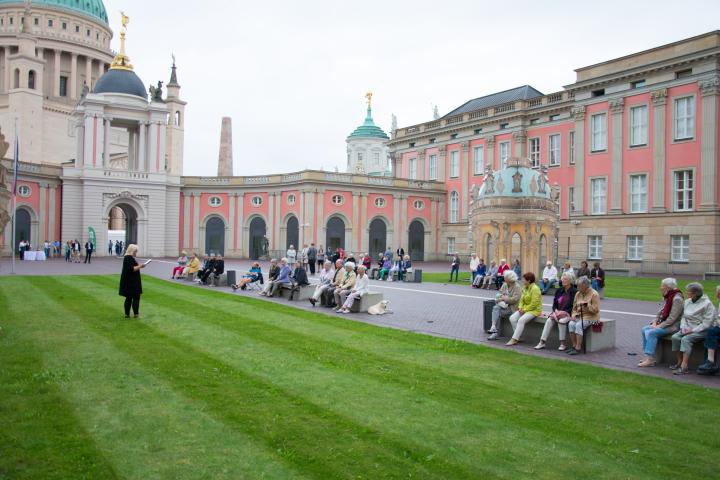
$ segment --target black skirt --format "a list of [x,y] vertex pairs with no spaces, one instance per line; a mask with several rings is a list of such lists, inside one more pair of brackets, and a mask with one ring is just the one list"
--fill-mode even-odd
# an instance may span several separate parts
[[136,297],[142,294],[142,286],[140,272],[139,270],[135,271],[134,268],[138,264],[134,257],[129,254],[124,257],[121,275],[119,289],[119,295],[126,297]]

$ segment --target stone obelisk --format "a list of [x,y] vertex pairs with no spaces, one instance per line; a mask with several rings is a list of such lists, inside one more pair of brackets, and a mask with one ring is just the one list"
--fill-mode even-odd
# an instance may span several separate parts
[[230,117],[223,117],[222,119],[218,166],[218,176],[224,177],[229,176],[233,176],[232,140],[232,122]]

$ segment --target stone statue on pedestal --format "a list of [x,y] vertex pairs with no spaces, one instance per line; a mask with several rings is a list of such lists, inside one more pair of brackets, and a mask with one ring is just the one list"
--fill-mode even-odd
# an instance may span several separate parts
[[[11,190],[10,179],[7,171],[4,166],[0,163],[0,237],[2,237],[4,233],[5,227],[11,219],[10,213],[11,207],[10,203],[11,197]],[[10,145],[5,140],[4,136],[0,131],[0,159],[4,158]]]

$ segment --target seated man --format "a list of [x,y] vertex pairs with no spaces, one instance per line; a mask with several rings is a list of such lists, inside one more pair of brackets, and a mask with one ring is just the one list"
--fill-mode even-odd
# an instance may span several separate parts
[[212,272],[214,267],[215,259],[215,254],[211,254],[211,255],[208,259],[204,264],[202,269],[198,273],[197,283],[202,284],[207,284],[207,279]]
[[715,309],[712,303],[704,293],[702,284],[693,282],[687,285],[686,290],[687,299],[685,300],[682,318],[680,322],[680,330],[672,335],[672,350],[677,353],[677,362],[670,367],[676,375],[683,375],[689,373],[688,364],[693,344],[705,338],[707,330],[715,324]]
[[542,278],[540,284],[541,291],[544,296],[550,289],[556,285],[558,272],[556,268],[551,261],[547,261],[546,266],[543,271]]
[[325,289],[329,288],[329,287],[333,280],[335,275],[335,271],[333,268],[332,262],[328,261],[325,261],[319,275],[319,282],[312,296],[309,300],[313,307],[319,299]]
[[299,291],[302,286],[310,285],[309,283],[306,271],[301,260],[295,261],[295,267],[290,276],[291,282],[290,295],[289,300],[293,300],[294,294]]
[[496,304],[492,310],[492,323],[489,331],[490,335],[487,340],[496,340],[500,334],[499,321],[502,319],[509,319],[511,315],[517,311],[520,298],[522,293],[522,289],[518,282],[517,275],[511,270],[506,270],[504,277],[504,282],[496,298]]
[[406,254],[401,261],[398,262],[398,280],[403,281],[408,270],[412,268],[410,257]]
[[267,296],[272,297],[276,295],[281,287],[292,288],[292,281],[290,275],[292,271],[287,259],[283,257],[280,262],[279,271],[278,275],[276,280],[272,281]]
[[335,261],[335,272],[333,276],[332,280],[328,286],[322,290],[321,294],[324,300],[324,307],[330,308],[335,306],[334,299],[334,292],[337,287],[341,284],[345,273],[343,266],[343,262],[340,258]]
[[222,255],[218,254],[216,258],[211,272],[207,280],[211,286],[215,286],[216,282],[224,272],[224,261]]
[[272,258],[270,263],[271,265],[269,270],[268,281],[264,289],[258,294],[264,296],[268,294],[272,286],[272,282],[277,279],[280,271],[280,268],[276,259]]
[[260,265],[258,262],[254,262],[250,270],[235,284],[231,285],[231,286],[234,291],[238,289],[246,290],[248,284],[260,281],[262,282],[262,273]]
[[342,279],[333,293],[335,304],[339,307],[343,305],[347,297],[355,285],[356,279],[356,275],[354,271],[356,265],[352,262],[346,262],[344,268],[344,272],[342,276]]

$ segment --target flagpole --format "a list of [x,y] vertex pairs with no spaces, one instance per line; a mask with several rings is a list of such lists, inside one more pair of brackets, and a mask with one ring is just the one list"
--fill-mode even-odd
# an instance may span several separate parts
[[19,153],[17,127],[17,116],[15,119],[15,142],[13,168],[13,179],[14,177],[13,185],[12,230],[11,234],[12,250],[12,267],[11,274],[15,274],[16,251],[17,245],[15,236],[16,228],[16,214],[17,192],[17,183],[19,163]]

